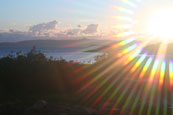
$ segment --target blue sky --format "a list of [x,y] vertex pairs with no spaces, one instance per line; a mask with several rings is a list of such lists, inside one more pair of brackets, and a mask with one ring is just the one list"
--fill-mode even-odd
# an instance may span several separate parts
[[68,24],[75,25],[80,24],[99,23],[103,23],[105,22],[108,15],[112,12],[109,8],[110,4],[115,4],[115,1],[111,0],[61,0],[1,0],[0,3],[0,12],[1,16],[0,21],[0,29],[14,28],[19,29],[26,29],[26,26],[36,24],[53,20],[57,20],[62,22],[62,25]]
[[[130,7],[129,6],[129,5],[122,2],[122,0],[0,0],[0,12],[1,16],[0,21],[0,29],[9,29],[9,28],[21,30],[27,30],[29,26],[44,22],[48,22],[54,20],[60,21],[61,25],[59,26],[64,26],[70,24],[71,26],[82,25],[94,24],[98,24],[103,26],[110,25],[115,22],[111,20],[108,19],[108,16],[113,15],[117,15],[116,11],[109,8],[112,5],[116,5],[120,6],[124,8],[128,8],[134,11],[134,9]],[[149,5],[151,1],[152,2],[155,3],[159,1],[172,1],[170,0],[144,0],[147,1]],[[137,0],[128,0],[137,4]]]

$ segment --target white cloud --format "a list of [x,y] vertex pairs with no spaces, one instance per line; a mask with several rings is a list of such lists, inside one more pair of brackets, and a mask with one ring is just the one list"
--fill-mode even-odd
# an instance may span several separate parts
[[88,34],[93,34],[98,32],[98,26],[100,25],[96,24],[91,24],[89,25],[88,25],[86,29],[82,31],[83,33]]
[[48,22],[35,25],[34,25],[29,28],[29,32],[30,32],[35,35],[38,36],[47,36],[56,37],[58,35],[64,35],[73,36],[77,35],[75,36],[86,35],[90,35],[94,34],[98,32],[98,24],[91,24],[86,27],[80,26],[82,25],[76,25],[78,26],[74,28],[70,25],[63,27],[60,28],[59,26],[58,28],[59,22],[55,20],[55,21]]
[[68,30],[66,34],[69,35],[79,35],[81,31],[81,29],[71,29],[69,30]]
[[92,38],[92,36],[97,37],[95,36],[100,36],[98,29],[99,25],[97,24],[91,24],[86,26],[78,25],[76,27],[72,27],[71,25],[62,26],[60,25],[59,27],[60,22],[56,21],[52,21],[38,24],[31,26],[30,26],[28,31],[19,31],[11,29],[5,30],[0,30],[0,42],[3,41],[19,41],[23,40],[38,39],[52,38],[53,39],[63,39],[68,38],[66,39],[84,38],[82,37]]
[[86,27],[79,25],[77,25],[77,28],[71,28],[66,31],[66,35],[71,35],[75,36],[73,35],[79,36],[83,36],[96,34],[98,31],[98,24],[91,24]]
[[31,26],[29,29],[29,31],[35,34],[35,33],[39,33],[40,34],[44,32],[53,31],[58,30],[58,26],[59,22],[58,23],[55,19],[55,21],[47,22],[48,23],[43,23]]

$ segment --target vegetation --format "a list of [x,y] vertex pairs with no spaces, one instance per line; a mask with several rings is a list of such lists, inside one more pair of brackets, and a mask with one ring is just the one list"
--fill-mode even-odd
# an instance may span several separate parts
[[[31,51],[25,54],[21,54],[21,52],[17,52],[16,55],[10,55],[6,57],[0,59],[0,98],[1,104],[15,103],[20,105],[20,109],[28,105],[29,107],[39,100],[45,100],[52,103],[66,105],[66,104],[74,105],[78,105],[83,106],[90,107],[95,101],[105,90],[108,86],[112,85],[112,88],[110,88],[108,93],[105,93],[105,96],[93,106],[92,107],[99,110],[101,105],[104,105],[106,100],[118,86],[122,84],[120,83],[124,81],[124,85],[131,83],[131,85],[122,99],[117,108],[123,108],[125,102],[132,89],[136,88],[136,92],[143,87],[146,83],[139,84],[139,81],[135,78],[129,80],[129,72],[123,69],[125,68],[120,64],[115,65],[114,63],[119,59],[115,56],[110,54],[108,55],[98,56],[95,58],[97,62],[93,64],[84,64],[76,63],[72,61],[68,62],[62,59],[58,60],[54,60],[51,56],[48,60],[45,55],[33,48]],[[123,93],[125,86],[123,86],[117,93],[113,98],[113,101],[116,101]],[[107,109],[105,109],[105,113],[109,112],[114,103],[110,103]],[[136,98],[137,93],[131,97],[130,103],[134,102]],[[138,104],[142,103],[142,97],[140,97]],[[48,104],[48,107],[51,112],[52,104],[50,107]],[[11,111],[9,106],[6,111]],[[138,106],[135,110],[136,111],[140,110]],[[147,102],[145,110],[149,105]],[[0,115],[2,108],[0,104]],[[26,110],[29,108],[27,107],[21,110]],[[139,57],[134,60],[138,61]],[[129,110],[127,109],[124,111],[129,112]],[[68,113],[68,105],[66,108]],[[80,89],[85,88],[85,91]],[[15,108],[19,105],[14,105]],[[43,112],[44,108],[40,111]],[[117,82],[114,82],[116,78]],[[121,109],[117,112],[119,113]],[[151,66],[149,69],[151,70]]]
[[59,60],[53,60],[52,58],[48,59],[41,53],[33,48],[31,51],[24,55],[19,52],[15,54],[17,56],[11,55],[0,59],[0,90],[1,102],[3,101],[7,101],[19,98],[37,97],[39,98],[49,94],[59,94],[72,93],[74,89],[71,85],[72,78],[70,74],[73,71],[77,68],[82,65],[77,63],[71,62],[67,62],[63,59]]

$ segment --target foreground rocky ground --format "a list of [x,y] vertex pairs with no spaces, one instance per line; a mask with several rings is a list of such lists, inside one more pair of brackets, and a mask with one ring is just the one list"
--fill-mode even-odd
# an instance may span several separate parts
[[15,104],[10,103],[8,104],[0,105],[0,115],[97,115],[98,113],[98,111],[94,109],[84,107],[77,105],[72,106],[67,104],[68,105],[62,104],[64,105],[58,104],[60,105],[50,103],[44,100],[40,100],[34,103],[34,104],[30,106]]

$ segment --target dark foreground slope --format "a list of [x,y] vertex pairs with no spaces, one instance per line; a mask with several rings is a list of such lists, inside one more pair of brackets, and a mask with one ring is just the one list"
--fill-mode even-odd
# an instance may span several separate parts
[[33,49],[26,54],[22,54],[21,55],[19,51],[15,56],[10,54],[9,56],[0,59],[0,115],[9,114],[17,114],[15,115],[23,114],[27,114],[31,115],[34,114],[38,114],[42,115],[43,113],[47,115],[51,114],[56,115],[61,113],[78,114],[82,114],[95,113],[96,111],[92,109],[84,107],[79,96],[76,92],[80,86],[78,85],[74,85],[74,79],[85,73],[88,69],[81,71],[85,68],[88,68],[92,65],[84,64],[86,65],[73,62],[68,62],[62,59],[60,60],[47,59],[43,54]]
[[[161,113],[159,114],[166,113],[171,114],[172,109],[171,94],[172,90],[169,86],[169,69],[167,64],[165,71],[165,75],[162,86],[160,83],[160,72],[155,72],[154,81],[153,79],[152,87],[148,87],[149,81],[153,71],[152,69],[154,66],[156,57],[154,57],[147,70],[142,78],[140,76],[144,68],[150,57],[149,55],[142,61],[140,66],[137,67],[135,71],[132,71],[141,56],[137,56],[136,58],[126,57],[127,56],[117,57],[115,53],[107,56],[96,57],[97,62],[91,65],[75,63],[76,62],[67,62],[64,60],[59,60],[47,59],[42,53],[38,52],[33,49],[25,55],[18,53],[16,57],[11,55],[0,59],[0,114],[6,114],[29,115],[37,114],[41,115],[45,114],[47,115],[51,114],[52,115],[62,114],[73,115],[79,114],[83,115],[98,114],[106,114],[110,113],[119,114],[133,114],[137,113],[144,114],[147,112],[150,114]],[[133,59],[131,62],[127,63],[128,59]],[[143,53],[148,49],[144,49]],[[124,58],[125,60],[119,61]],[[161,64],[159,64],[159,69]]]

